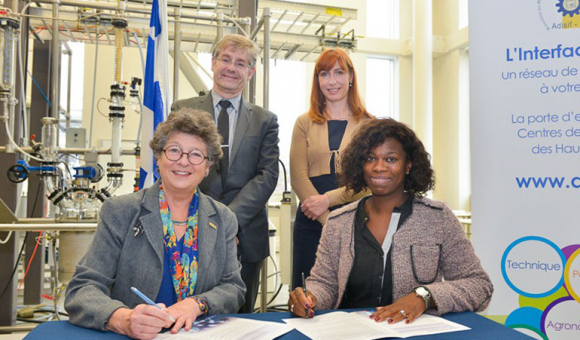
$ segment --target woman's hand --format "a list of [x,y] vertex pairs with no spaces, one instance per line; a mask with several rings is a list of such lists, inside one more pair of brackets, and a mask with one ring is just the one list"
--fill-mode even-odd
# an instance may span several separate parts
[[382,307],[377,307],[375,312],[369,317],[378,322],[388,320],[388,323],[395,323],[406,319],[405,323],[410,323],[423,314],[426,308],[424,300],[413,292],[397,300],[390,305]]
[[185,332],[191,330],[193,323],[196,319],[196,318],[202,314],[199,305],[197,301],[190,297],[189,297],[167,308],[168,313],[169,313],[174,317],[176,321],[174,325],[171,330],[171,333],[176,334],[183,327],[185,328]]
[[307,296],[305,296],[302,288],[299,287],[294,289],[290,294],[288,304],[290,312],[295,316],[306,318],[310,318],[314,317],[314,310],[313,310],[317,303],[317,298],[309,292],[307,290]]
[[[154,339],[162,329],[171,326],[172,322],[169,317],[168,313],[153,306],[145,304],[140,304],[132,310],[127,308],[119,308],[112,314],[107,323],[106,328],[120,334],[124,334],[132,338],[141,339]],[[161,308],[165,309],[165,304],[158,304]]]
[[315,220],[326,211],[329,209],[330,204],[330,200],[327,195],[323,194],[324,195],[314,195],[309,197],[301,203],[301,208],[302,212],[311,220]]

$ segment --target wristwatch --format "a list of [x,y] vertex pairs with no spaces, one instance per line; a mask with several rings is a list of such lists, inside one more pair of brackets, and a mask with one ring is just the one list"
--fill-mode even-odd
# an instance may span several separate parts
[[420,286],[416,288],[415,287],[414,291],[416,295],[424,300],[426,308],[424,309],[426,310],[430,308],[430,304],[431,294],[429,290],[425,287],[424,286]]

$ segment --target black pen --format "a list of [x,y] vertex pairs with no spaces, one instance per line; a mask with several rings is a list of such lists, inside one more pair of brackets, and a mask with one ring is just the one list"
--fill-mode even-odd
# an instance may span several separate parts
[[[305,278],[304,272],[302,272],[302,278],[303,292],[305,297],[307,298],[307,291],[306,287]],[[307,319],[309,317],[308,312],[308,308],[305,308],[305,315]]]

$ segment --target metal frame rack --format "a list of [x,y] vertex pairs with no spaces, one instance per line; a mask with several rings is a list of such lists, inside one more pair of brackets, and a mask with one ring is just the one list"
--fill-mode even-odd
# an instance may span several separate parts
[[[325,47],[339,46],[349,50],[356,49],[358,36],[346,27],[357,18],[357,11],[353,9],[333,7],[276,0],[259,0],[254,17],[238,17],[244,0],[211,0],[203,1],[169,0],[167,11],[169,19],[168,37],[172,44],[174,60],[174,94],[178,90],[179,71],[187,69],[191,59],[182,57],[192,52],[209,52],[216,41],[226,34],[241,33],[255,39],[259,46],[262,60],[285,59],[313,61]],[[146,48],[152,0],[40,0],[24,2],[4,0],[12,5],[12,11],[7,14],[23,22],[20,29],[22,47],[27,48],[30,39],[34,39],[42,45],[50,40],[50,58],[49,95],[52,106],[47,112],[58,123],[62,112],[70,119],[70,104],[65,111],[60,104],[60,59],[62,48],[69,41]],[[20,218],[16,223],[0,220],[0,231],[51,231],[53,248],[59,232],[69,231],[91,231],[96,227],[93,219],[71,223],[50,219]],[[29,146],[27,136],[21,136],[18,149],[8,142],[0,148],[0,158],[19,152],[34,152],[34,147]],[[10,135],[20,128],[19,124],[27,124],[17,120],[13,100],[11,110],[6,109],[2,118],[8,121]],[[264,87],[262,107],[268,108],[269,94],[269,62],[262,62]],[[59,154],[106,154],[113,151],[56,147]],[[14,318],[2,314],[7,311],[13,313],[16,298],[8,301],[12,308],[0,309],[0,326],[13,326]],[[18,242],[13,239],[9,245],[0,245],[0,257],[4,251],[15,254]],[[16,89],[16,84],[9,95],[24,105],[25,101]],[[29,121],[40,118],[22,109],[23,116]],[[126,22],[122,36],[118,35],[118,19]],[[138,154],[137,150],[116,150],[120,154]],[[262,288],[262,311],[265,310],[265,287]],[[10,327],[0,327],[0,333],[9,331]],[[264,269],[263,283],[267,278]],[[13,207],[15,202],[6,202]]]

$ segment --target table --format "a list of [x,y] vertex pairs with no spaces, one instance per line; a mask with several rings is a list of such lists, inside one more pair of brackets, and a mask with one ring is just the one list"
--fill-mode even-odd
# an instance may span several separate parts
[[[461,313],[451,313],[443,316],[445,319],[462,324],[471,328],[471,330],[458,332],[446,333],[435,335],[415,337],[410,337],[406,339],[421,339],[425,340],[429,339],[450,340],[478,339],[487,340],[491,339],[495,340],[506,339],[531,339],[531,338],[519,332],[471,312],[465,312]],[[111,332],[102,332],[75,326],[67,321],[51,321],[39,325],[24,339],[29,340],[37,340],[60,339],[64,340],[95,339],[130,339],[127,337]],[[223,317],[243,317],[258,320],[279,322],[283,319],[292,317],[289,312],[270,312],[272,313],[252,314],[235,314],[223,315]],[[280,340],[309,339],[297,330],[293,330],[279,338]],[[319,311],[318,314],[322,314],[330,311]]]

